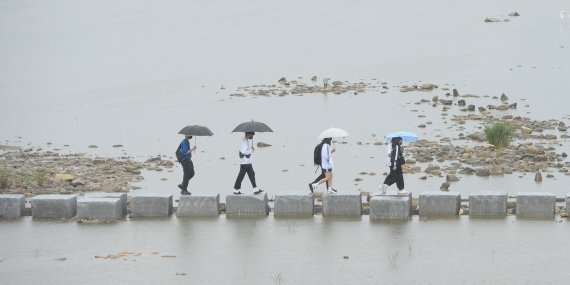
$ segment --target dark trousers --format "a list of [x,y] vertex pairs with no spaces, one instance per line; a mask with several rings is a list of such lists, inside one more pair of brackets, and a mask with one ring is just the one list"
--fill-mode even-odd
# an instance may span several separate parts
[[[325,178],[325,174],[326,172],[321,166],[321,173],[313,182],[313,183],[317,183],[324,178]],[[328,180],[326,183],[327,188],[328,190]]]
[[389,175],[385,178],[384,183],[390,186],[395,183],[396,183],[397,187],[400,191],[404,189],[404,183],[403,174],[401,166],[397,166],[396,170],[393,169],[393,167],[390,167],[390,171]]
[[235,182],[234,189],[237,190],[241,189],[241,184],[244,179],[246,172],[248,176],[253,188],[256,188],[255,173],[253,169],[252,164],[241,164],[239,173]]
[[182,184],[181,184],[183,189],[187,190],[189,182],[189,181],[195,174],[193,163],[190,158],[186,160],[182,161],[181,164],[183,168],[183,174],[184,172],[183,179]]

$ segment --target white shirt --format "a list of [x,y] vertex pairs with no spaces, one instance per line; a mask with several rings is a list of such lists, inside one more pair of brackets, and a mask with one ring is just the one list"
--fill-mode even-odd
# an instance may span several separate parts
[[244,137],[241,142],[239,150],[244,156],[245,157],[240,158],[240,164],[251,164],[251,158],[252,157],[248,158],[244,155],[251,155],[253,151],[249,143],[249,141],[248,139]]
[[321,151],[321,163],[322,169],[333,169],[334,167],[334,165],[331,153],[330,145],[328,144],[323,144]]
[[[387,166],[391,167],[392,166],[391,159],[392,148],[392,144],[391,143],[388,145],[387,152],[387,162],[386,160]],[[396,161],[398,157],[399,153],[399,147],[400,146],[396,145],[396,150],[394,158],[394,164],[396,164]]]

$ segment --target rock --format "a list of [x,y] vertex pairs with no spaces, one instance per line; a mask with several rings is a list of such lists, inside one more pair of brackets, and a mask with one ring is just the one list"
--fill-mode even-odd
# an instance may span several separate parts
[[489,168],[480,168],[482,169],[478,169],[476,173],[476,176],[481,176],[485,177],[486,176],[490,176],[490,172]]
[[535,175],[534,181],[537,182],[542,182],[542,176],[541,172],[537,172]]
[[530,134],[532,133],[532,129],[524,126],[521,126],[520,129],[522,134]]
[[426,91],[430,91],[436,88],[438,88],[438,86],[433,84],[429,84],[429,83],[427,84],[422,84],[420,87],[420,89]]
[[358,178],[358,177],[353,180],[356,182],[363,181],[363,179],[362,178]]
[[478,110],[481,112],[483,112],[487,111],[487,109],[481,106],[479,108],[478,106]]
[[567,131],[567,127],[565,126],[560,126],[559,125],[558,130],[562,132],[566,132]]
[[453,92],[453,97],[455,97],[459,96],[458,90],[457,89],[453,89],[452,94]]
[[459,179],[456,175],[452,174],[447,174],[446,178],[446,182],[455,182],[459,181]]
[[87,147],[92,148],[98,148],[98,146],[96,145],[90,145]]
[[513,12],[507,15],[513,17],[517,17],[521,15],[519,13],[515,11],[516,12]]
[[563,152],[562,152],[561,156],[565,158],[567,157],[567,153]]
[[437,102],[438,100],[438,96],[434,96],[433,98],[432,96],[432,102]]
[[486,141],[486,138],[484,134],[479,132],[475,133],[473,133],[468,135],[467,138],[477,141],[482,142]]
[[535,155],[539,155],[544,153],[544,151],[540,148],[534,145],[529,145],[531,146],[526,147],[526,153]]
[[427,176],[422,176],[420,177],[419,178],[419,179],[424,180],[428,179],[427,178]]
[[311,77],[311,81],[317,81],[317,79],[318,79],[316,75]]
[[507,108],[512,109],[516,109],[517,107],[517,103],[514,103],[507,106],[509,107]]
[[554,175],[550,174],[546,175],[547,178],[554,178]]
[[502,93],[500,99],[502,101],[507,101],[510,99],[505,95],[507,94]]
[[165,167],[167,168],[171,168],[175,165],[174,164],[172,161],[168,160],[164,160],[160,162],[160,165]]
[[557,138],[557,136],[555,135],[550,134],[546,134],[545,136],[544,134],[544,139],[551,140],[556,140]]
[[443,191],[449,191],[450,184],[449,182],[445,182],[440,186],[440,190]]
[[474,111],[475,109],[475,105],[468,105],[467,110],[470,111]]
[[114,148],[120,148],[124,146],[120,144],[116,144],[116,145],[111,146]]
[[465,106],[466,105],[466,101],[462,99],[463,100],[459,100],[458,102],[458,106]]
[[485,143],[484,145],[483,143],[483,147],[488,150],[494,150],[496,146],[492,144]]
[[453,101],[451,100],[439,100],[440,103],[444,105],[452,105],[453,103]]
[[161,161],[161,157],[159,156],[155,157],[153,157],[146,160],[146,163],[154,163],[159,162]]
[[257,147],[261,147],[259,148],[265,147],[269,147],[273,145],[266,143],[262,142],[258,142],[257,145]]
[[57,175],[56,173],[54,180],[57,182],[72,182],[74,178],[72,175],[66,174],[62,174],[58,173]]
[[287,79],[284,77],[283,77],[277,81],[279,82],[277,83],[283,84],[287,83]]
[[420,128],[424,128],[427,126],[425,124],[421,124],[417,126]]
[[488,17],[486,18],[485,18],[484,22],[502,22],[503,20],[499,18],[495,17]]
[[429,174],[436,175],[440,173],[440,167],[435,165],[430,164],[430,165],[427,166],[424,172]]

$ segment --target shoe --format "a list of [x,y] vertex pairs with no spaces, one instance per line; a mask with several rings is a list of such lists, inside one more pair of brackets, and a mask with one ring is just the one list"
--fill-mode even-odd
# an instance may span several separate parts
[[407,191],[403,190],[399,190],[398,193],[398,195],[406,195],[409,193]]
[[180,189],[183,191],[188,191],[181,185],[183,184],[179,184],[178,187]]
[[259,194],[263,192],[265,192],[261,189],[258,189],[252,193],[255,195]]
[[319,185],[318,183],[313,183],[311,184],[312,188],[311,186],[312,189],[312,192],[317,190]]
[[181,191],[181,195],[191,195],[191,193],[186,190],[182,190],[184,191]]
[[388,185],[384,184],[382,184],[381,187],[381,195],[386,195],[386,191],[388,187]]
[[337,194],[337,190],[331,187],[330,187],[327,192],[327,193],[332,194]]
[[309,185],[310,192],[313,193],[314,193],[314,191],[313,184],[311,183],[307,184]]
[[239,190],[236,190],[236,188],[233,192],[233,194],[238,195],[242,194],[244,193]]

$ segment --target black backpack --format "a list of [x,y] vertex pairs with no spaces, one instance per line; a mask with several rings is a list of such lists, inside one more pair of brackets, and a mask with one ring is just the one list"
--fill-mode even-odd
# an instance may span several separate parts
[[179,144],[178,148],[176,150],[175,155],[176,153],[176,157],[179,163],[180,161],[181,163],[181,159],[185,156],[184,155],[181,150],[181,144]]
[[314,165],[321,166],[322,160],[321,153],[323,144],[321,143],[317,145],[316,146],[314,149],[314,155],[313,159]]

